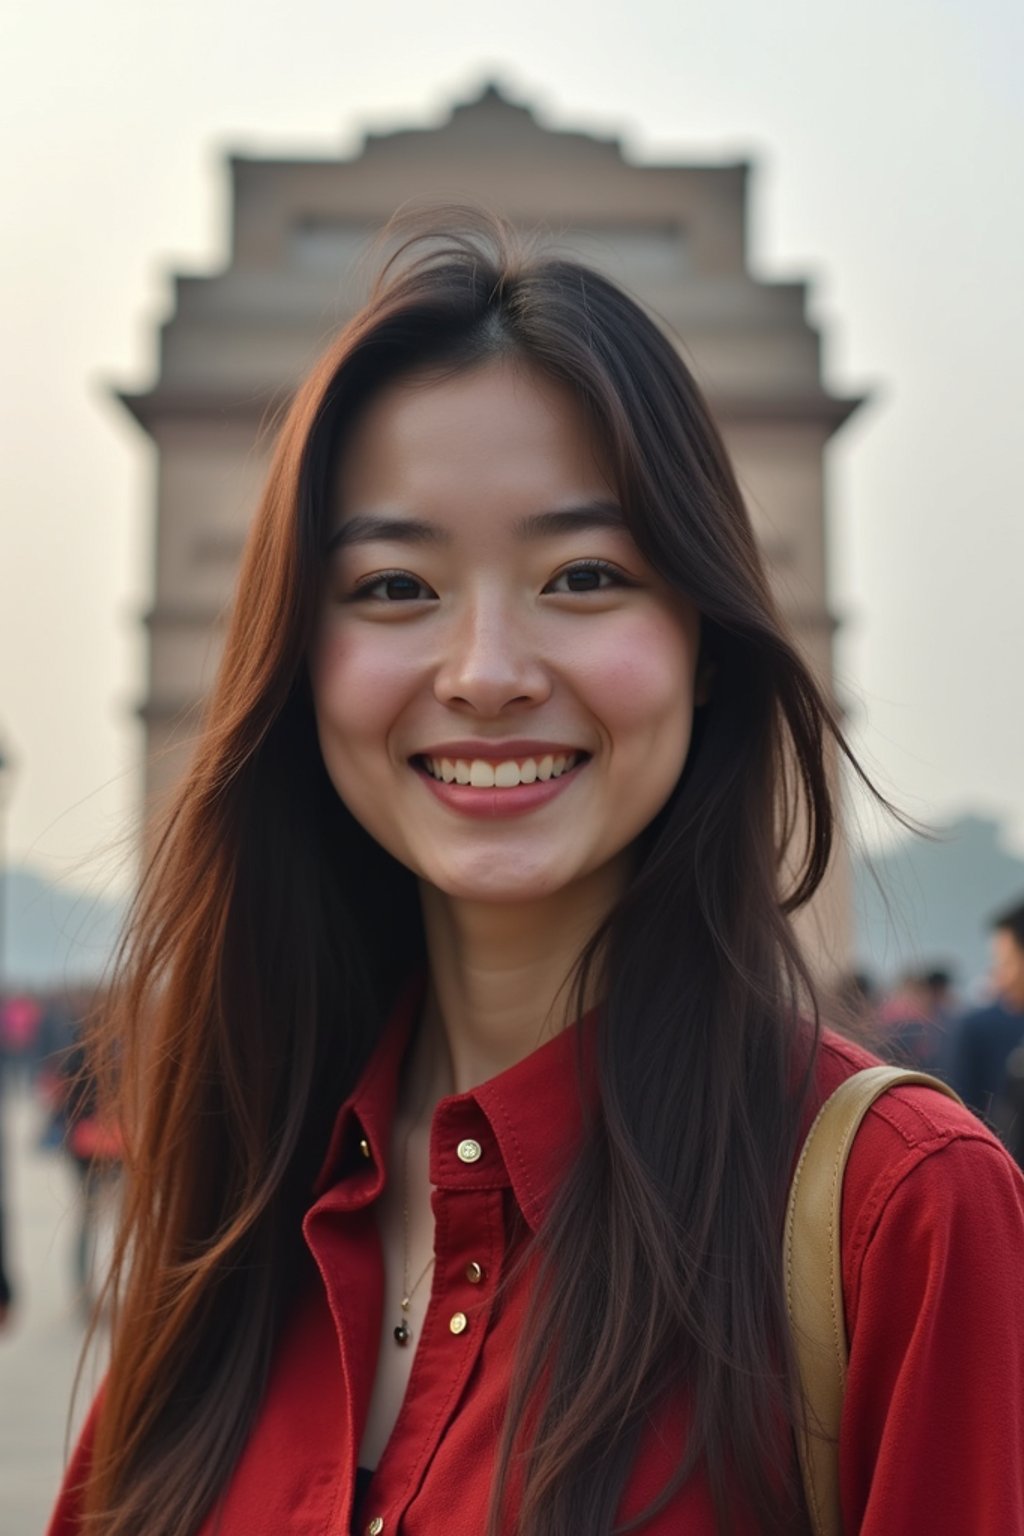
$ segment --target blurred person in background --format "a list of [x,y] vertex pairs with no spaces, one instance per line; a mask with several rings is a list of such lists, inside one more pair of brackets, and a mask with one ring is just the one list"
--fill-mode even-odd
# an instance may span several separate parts
[[[781,1235],[792,1172],[811,1119],[836,1087],[875,1059],[822,1024],[790,916],[814,896],[829,867],[835,826],[832,746],[856,765],[831,704],[779,617],[754,531],[723,442],[675,340],[611,280],[571,259],[529,251],[496,220],[458,213],[417,227],[290,405],[248,541],[224,653],[200,742],[148,871],[101,1040],[115,1053],[130,1181],[116,1259],[110,1369],[66,1475],[51,1536],[240,1536],[292,1532],[595,1536],[641,1527],[646,1536],[763,1536],[807,1528],[794,1439],[804,1419],[786,1308]],[[837,1463],[846,1536],[999,1536],[1024,1529],[1024,1394],[986,1389],[995,1379],[1024,1380],[1024,1180],[1003,1147],[957,1103],[921,1085],[896,1088],[865,1115],[844,1179],[843,1285],[853,1339]]]
[[877,1016],[878,994],[875,982],[867,971],[850,971],[840,978],[836,994],[838,1009],[838,1017],[848,1021],[852,1032],[864,1038],[874,1031]]
[[88,992],[79,992],[69,1001],[74,1018],[72,1040],[55,1058],[58,1073],[53,1092],[53,1123],[59,1128],[60,1140],[73,1169],[78,1187],[77,1221],[72,1264],[72,1278],[76,1302],[87,1315],[93,1311],[101,1284],[97,1271],[98,1242],[102,1219],[110,1214],[116,1196],[122,1149],[121,1135],[101,1109],[98,1085],[87,1048],[87,1022],[97,1002]]
[[937,966],[924,971],[922,978],[927,995],[929,1016],[935,1020],[936,1024],[948,1032],[958,1012],[958,998],[954,972],[945,966]]
[[12,994],[0,1003],[0,1047],[5,1057],[5,1063],[12,1081],[25,1085],[31,1082],[37,1061],[38,1033],[43,1011],[37,998],[28,994]]
[[927,970],[916,969],[906,973],[897,987],[882,1002],[878,1010],[879,1035],[877,1039],[878,1047],[888,1060],[943,1077],[949,1050],[953,996],[953,977],[946,968],[935,967]]
[[93,993],[88,988],[56,991],[43,999],[42,1040],[39,1052],[39,1064],[36,1077],[36,1091],[46,1110],[46,1117],[38,1139],[41,1150],[64,1149],[66,1132],[67,1065],[69,1053],[75,1051],[80,1034],[82,1021],[87,1015]]
[[6,1261],[5,1238],[5,1159],[3,1101],[4,1093],[2,1068],[0,1068],[0,1331],[8,1324],[14,1297]]
[[1024,1041],[1024,899],[992,919],[990,981],[994,1002],[966,1015],[955,1029],[951,1056],[950,1081],[965,1103],[995,1126],[1020,1163],[1024,1158],[1022,1123],[1024,1091],[1024,1063],[1020,1054]]
[[9,1272],[6,1241],[6,1137],[5,1114],[8,1085],[12,1071],[11,1048],[5,999],[0,991],[0,1331],[9,1323],[14,1297],[14,1291]]
[[997,1119],[997,1126],[1007,1147],[1020,1166],[1024,1167],[1024,1043],[1014,1048],[1007,1059],[1003,1096],[1005,1107],[1004,1124],[1000,1126]]

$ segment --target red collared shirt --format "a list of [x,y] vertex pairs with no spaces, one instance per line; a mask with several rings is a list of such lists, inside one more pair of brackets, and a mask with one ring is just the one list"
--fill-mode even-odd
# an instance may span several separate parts
[[[400,1067],[412,1025],[411,999],[396,1012],[354,1092],[342,1106],[303,1231],[311,1258],[307,1283],[284,1329],[262,1407],[217,1519],[207,1519],[200,1536],[307,1536],[481,1536],[499,1431],[530,1275],[495,1305],[495,1289],[505,1266],[511,1201],[536,1232],[578,1140],[581,1126],[572,1029],[545,1044],[515,1066],[467,1093],[443,1099],[433,1114],[430,1153],[436,1259],[430,1299],[400,1415],[359,1508],[354,1508],[357,1456],[371,1393],[382,1321],[383,1266],[374,1206],[384,1187]],[[868,1113],[848,1165],[843,1213],[843,1266],[850,1354],[840,1449],[845,1536],[1024,1536],[1024,1180],[999,1145],[973,1116],[925,1088],[892,1091]],[[622,1520],[644,1508],[669,1478],[669,1451],[686,1421],[685,1382],[678,1403],[666,1406],[666,1434],[652,1434],[641,1449],[618,1516]],[[715,1536],[708,1486],[698,1473],[642,1531],[648,1536]],[[819,1097],[873,1058],[829,1034],[819,1055]],[[87,1433],[68,1472],[49,1536],[80,1536],[74,1494],[87,1454]],[[736,1536],[756,1536],[740,1516]]]

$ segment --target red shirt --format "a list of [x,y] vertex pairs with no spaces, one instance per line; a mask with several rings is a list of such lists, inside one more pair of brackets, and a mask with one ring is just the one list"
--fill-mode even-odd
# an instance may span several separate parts
[[[312,1260],[305,1288],[284,1329],[263,1406],[228,1488],[217,1531],[223,1536],[346,1536],[350,1529],[395,1536],[480,1536],[529,1276],[495,1308],[495,1288],[504,1264],[510,1201],[536,1231],[578,1140],[580,1125],[571,1029],[472,1091],[441,1100],[433,1115],[430,1156],[436,1259],[430,1301],[400,1415],[359,1510],[353,1510],[358,1449],[368,1409],[382,1319],[383,1266],[373,1204],[384,1189],[400,1067],[414,1018],[411,1000],[397,1011],[357,1086],[338,1114],[325,1163],[302,1228]],[[1024,1536],[1024,1179],[993,1137],[966,1110],[925,1088],[902,1088],[875,1104],[858,1135],[845,1179],[842,1243],[850,1358],[840,1445],[845,1536]],[[667,1508],[642,1528],[646,1536],[715,1536],[708,1486],[696,1474]],[[618,1518],[637,1513],[668,1480],[670,1435],[651,1435],[639,1454]],[[873,1058],[832,1034],[819,1053],[818,1097]],[[67,1475],[49,1536],[79,1536],[75,1491],[87,1454],[87,1431]],[[665,1408],[677,1432],[686,1417],[685,1383],[678,1402]],[[473,1162],[459,1157],[469,1141],[481,1149]],[[736,1536],[755,1536],[741,1519]],[[212,1515],[200,1535],[215,1536]]]

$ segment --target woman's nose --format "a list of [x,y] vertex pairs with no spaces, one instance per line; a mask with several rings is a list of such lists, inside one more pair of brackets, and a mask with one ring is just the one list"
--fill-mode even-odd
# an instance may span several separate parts
[[470,608],[454,623],[446,638],[445,651],[434,677],[434,695],[447,706],[467,707],[480,715],[495,716],[512,704],[538,704],[551,695],[551,677],[525,617],[500,608],[494,603],[485,603]]

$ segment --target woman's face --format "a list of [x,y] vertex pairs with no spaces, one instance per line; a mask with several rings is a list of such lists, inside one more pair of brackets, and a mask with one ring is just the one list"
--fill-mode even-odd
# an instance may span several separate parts
[[373,398],[348,435],[338,472],[329,564],[310,667],[320,749],[336,791],[370,835],[421,879],[452,898],[505,903],[549,898],[602,871],[626,876],[631,846],[668,798],[682,770],[691,736],[699,624],[695,607],[676,596],[642,559],[623,523],[591,429],[571,391],[522,363],[501,360],[441,380],[423,373],[400,381]]

